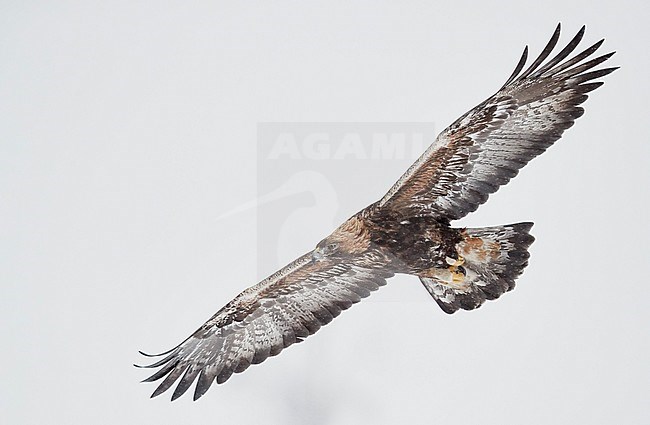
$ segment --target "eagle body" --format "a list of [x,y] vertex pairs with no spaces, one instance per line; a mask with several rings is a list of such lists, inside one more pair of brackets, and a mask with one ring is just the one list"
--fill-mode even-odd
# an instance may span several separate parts
[[449,223],[442,222],[436,218],[426,216],[402,217],[384,213],[380,212],[370,219],[371,239],[377,246],[383,247],[396,257],[398,270],[402,273],[417,275],[426,270],[436,267],[441,268],[446,267],[448,258],[458,259],[459,255],[456,246],[462,239],[461,230],[450,227]]
[[376,202],[353,216],[345,222],[329,236],[317,245],[316,251],[326,250],[328,255],[356,255],[363,250],[372,249],[382,252],[392,270],[399,273],[416,275],[433,267],[446,267],[448,258],[457,259],[459,255],[456,246],[463,239],[461,230],[450,227],[449,223],[434,217],[426,216],[405,217],[379,208]]
[[533,224],[528,222],[480,228],[454,228],[450,223],[474,211],[531,160],[545,151],[585,112],[581,105],[591,92],[603,84],[599,79],[617,68],[596,68],[612,56],[614,52],[594,57],[604,39],[574,54],[584,34],[584,26],[555,56],[550,57],[559,39],[560,25],[537,58],[525,69],[528,53],[527,46],[514,71],[499,90],[447,127],[382,198],[354,215],[309,251],[280,270],[236,296],[185,340],[170,350],[157,355],[143,355],[160,359],[144,367],[157,369],[145,382],[162,380],[152,395],[157,396],[176,384],[171,400],[181,397],[195,381],[194,400],[199,399],[215,382],[220,383],[313,334],[340,314],[383,285],[397,273],[416,276],[442,310],[450,314],[460,310],[473,310],[513,289],[517,278],[528,264],[528,248],[534,240],[529,232]]

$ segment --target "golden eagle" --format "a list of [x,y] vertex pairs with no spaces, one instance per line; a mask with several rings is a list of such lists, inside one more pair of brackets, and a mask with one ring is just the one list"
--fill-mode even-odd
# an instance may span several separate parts
[[234,373],[239,373],[313,334],[343,311],[385,284],[397,272],[416,276],[445,313],[474,309],[514,288],[515,280],[527,265],[529,245],[534,241],[529,232],[532,222],[482,228],[452,228],[449,223],[474,211],[493,193],[517,174],[518,170],[553,144],[585,112],[580,106],[587,98],[587,94],[604,83],[594,80],[613,72],[616,68],[593,69],[611,57],[614,52],[591,58],[601,45],[603,40],[570,57],[583,37],[584,26],[556,56],[546,61],[561,35],[559,24],[551,39],[538,57],[524,70],[527,59],[527,46],[512,75],[496,93],[462,116],[440,134],[434,142],[381,199],[355,214],[309,252],[256,285],[244,290],[177,347],[159,355],[162,359],[144,367],[159,368],[146,382],[164,379],[151,396],[158,396],[181,378],[172,395],[172,401],[184,394],[196,379],[194,399],[201,397],[214,382],[223,383]]

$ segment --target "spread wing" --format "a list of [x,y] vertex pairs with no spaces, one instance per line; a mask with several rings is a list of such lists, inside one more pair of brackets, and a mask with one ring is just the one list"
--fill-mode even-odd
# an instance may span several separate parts
[[215,380],[222,384],[234,373],[243,372],[249,365],[260,363],[270,356],[278,355],[282,350],[314,333],[346,309],[386,283],[393,273],[381,269],[385,262],[384,257],[378,252],[370,251],[363,255],[347,260],[326,257],[316,261],[312,261],[312,253],[306,254],[265,280],[241,293],[218,312],[187,339],[175,348],[159,355],[164,357],[146,368],[161,368],[143,382],[150,382],[165,378],[152,395],[156,396],[167,390],[180,378],[172,397],[172,401],[184,394],[193,382],[198,378],[194,394],[194,401],[202,396]]
[[440,217],[450,220],[458,219],[477,209],[494,192],[516,175],[521,168],[551,145],[585,112],[579,105],[587,99],[587,93],[604,84],[593,80],[608,74],[618,68],[607,68],[589,71],[613,55],[609,53],[586,61],[600,46],[604,40],[600,41],[578,54],[568,59],[583,37],[585,27],[553,58],[544,63],[556,45],[560,35],[560,24],[551,39],[538,58],[522,73],[527,57],[527,46],[512,75],[498,92],[461,117],[439,135],[435,141],[407,171],[381,200],[378,206],[400,212],[407,216],[424,215]]

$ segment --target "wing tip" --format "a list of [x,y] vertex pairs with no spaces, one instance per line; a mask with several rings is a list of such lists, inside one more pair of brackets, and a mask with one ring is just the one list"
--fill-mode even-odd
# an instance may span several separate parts
[[162,383],[160,386],[156,388],[152,394],[150,395],[150,399],[157,397],[166,391],[169,388],[163,388]]
[[525,65],[527,61],[529,52],[529,46],[525,44],[525,46],[518,62],[514,70],[509,77],[501,87],[499,91],[508,86],[511,82],[515,80]]
[[177,391],[179,387],[177,386],[170,399],[171,403],[175,401],[182,396],[185,392],[185,390],[181,391]]
[[[528,46],[525,47],[524,52],[521,59],[513,73],[499,91],[503,90],[506,86],[524,79],[529,78],[550,77],[556,75],[562,75],[567,78],[580,73],[579,69],[585,70],[607,60],[617,52],[615,51],[610,52],[588,62],[580,63],[599,49],[606,39],[604,37],[571,59],[565,60],[575,49],[581,42],[586,31],[586,25],[582,25],[576,34],[560,52],[556,56],[549,60],[545,60],[555,48],[559,39],[559,34],[561,30],[561,22],[559,22],[556,27],[551,38],[540,54],[526,70],[522,72],[525,57],[527,60]],[[570,74],[573,70],[575,74]]]

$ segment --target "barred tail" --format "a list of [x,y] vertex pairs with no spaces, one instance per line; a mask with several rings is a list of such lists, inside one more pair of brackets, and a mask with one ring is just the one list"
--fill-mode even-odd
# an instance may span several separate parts
[[450,314],[460,309],[471,310],[479,307],[487,300],[495,299],[514,288],[516,279],[527,265],[529,256],[528,248],[535,239],[528,233],[534,223],[519,223],[493,227],[466,229],[462,231],[463,240],[457,244],[458,260],[447,269],[437,270],[419,278],[425,287],[443,310]]

